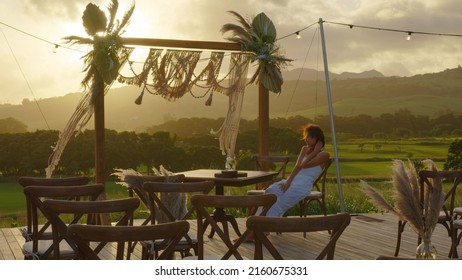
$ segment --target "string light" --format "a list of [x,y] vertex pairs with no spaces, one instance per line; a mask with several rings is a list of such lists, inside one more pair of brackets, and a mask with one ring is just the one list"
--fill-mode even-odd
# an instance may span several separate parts
[[408,34],[406,38],[407,41],[411,40],[411,36],[412,32],[408,32]]
[[323,21],[326,23],[338,25],[348,26],[351,30],[354,27],[358,28],[369,29],[384,31],[394,32],[398,32],[407,34],[406,38],[410,38],[407,40],[410,40],[412,34],[432,35],[437,36],[461,37],[462,37],[462,34],[446,33],[423,32],[421,31],[413,31],[398,29],[394,29],[378,27],[370,26],[357,25],[342,23],[335,22]]
[[[411,40],[412,34],[416,34],[429,35],[437,36],[458,37],[462,37],[462,34],[446,33],[425,32],[421,31],[413,31],[398,29],[394,29],[378,27],[370,26],[358,25],[342,23],[337,22],[323,21],[324,22],[329,24],[340,25],[346,26],[352,29],[355,27],[357,28],[370,29],[382,31],[397,32],[406,34],[406,40]],[[319,22],[315,22],[315,23],[309,25],[303,28],[284,36],[277,39],[277,40],[281,40],[294,35],[299,39],[301,38],[301,32],[305,30],[318,23]]]

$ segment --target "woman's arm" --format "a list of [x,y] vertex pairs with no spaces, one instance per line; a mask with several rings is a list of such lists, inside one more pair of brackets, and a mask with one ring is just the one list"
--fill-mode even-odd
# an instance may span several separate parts
[[[301,160],[297,160],[297,163],[287,179],[285,184],[281,187],[283,191],[287,190],[289,187],[293,179],[298,173],[301,169],[318,165],[323,162],[323,159],[317,160],[313,163],[317,163],[319,164],[315,164],[308,166],[306,166],[319,156],[318,155],[326,153],[327,155],[327,160],[329,155],[327,152],[321,152],[322,148],[322,143],[318,142],[315,146],[313,150],[306,157],[305,161]],[[301,151],[299,157],[303,159],[305,157],[306,151],[309,147],[304,146]],[[324,156],[320,157],[324,159]]]
[[304,168],[308,168],[313,167],[318,165],[325,166],[330,157],[330,155],[329,153],[325,151],[320,151],[315,157],[310,160],[306,160],[306,161],[302,163],[301,167]]

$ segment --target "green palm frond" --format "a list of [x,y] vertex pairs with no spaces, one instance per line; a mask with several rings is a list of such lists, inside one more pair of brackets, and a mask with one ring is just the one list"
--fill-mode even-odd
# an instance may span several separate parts
[[107,19],[105,13],[96,5],[92,3],[89,3],[86,7],[82,17],[83,25],[87,34],[90,36],[95,36],[97,33],[106,31],[107,21]]
[[253,19],[252,24],[252,29],[256,34],[257,38],[263,42],[268,44],[272,44],[275,42],[277,34],[276,29],[273,23],[264,13],[260,13]]
[[227,11],[232,14],[233,14],[245,29],[249,30],[251,29],[251,25],[247,22],[247,20],[243,18],[240,14],[234,11]]
[[221,33],[231,33],[231,36],[226,39],[232,42],[239,43],[243,51],[248,52],[252,54],[251,62],[257,62],[258,66],[249,83],[261,82],[266,89],[276,93],[280,93],[282,88],[283,80],[280,69],[292,60],[281,55],[278,47],[275,43],[277,38],[277,34],[276,29],[272,21],[263,13],[261,13],[254,17],[251,22],[244,19],[241,15],[234,11],[230,11],[237,19],[241,25],[231,24],[229,23],[222,26]]
[[107,7],[109,18],[108,20],[105,13],[97,6],[91,3],[87,5],[82,17],[83,25],[87,33],[92,38],[87,38],[76,36],[68,36],[63,39],[67,44],[93,44],[93,49],[83,56],[85,76],[81,83],[84,88],[88,88],[91,82],[93,82],[94,76],[99,74],[106,84],[110,84],[117,78],[119,69],[121,65],[121,50],[123,46],[120,42],[120,34],[122,30],[128,23],[134,11],[135,6],[134,2],[129,9],[124,15],[120,22],[116,18],[119,5],[118,0],[111,0]]
[[133,2],[131,6],[127,11],[122,18],[122,19],[114,32],[120,35],[123,31],[123,29],[129,22],[134,11],[135,7],[135,3]]
[[224,24],[220,30],[223,33],[231,32],[231,37],[226,38],[231,41],[237,40],[241,40],[237,43],[243,43],[246,41],[251,41],[251,35],[249,31],[245,28],[241,26],[234,24]]
[[76,44],[88,44],[90,39],[82,37],[78,36],[68,36],[63,38],[65,44],[75,45]]
[[107,26],[107,30],[110,32],[113,30],[114,24],[116,17],[119,5],[118,1],[116,0],[112,0],[109,4],[107,8],[107,9],[109,13],[109,22]]

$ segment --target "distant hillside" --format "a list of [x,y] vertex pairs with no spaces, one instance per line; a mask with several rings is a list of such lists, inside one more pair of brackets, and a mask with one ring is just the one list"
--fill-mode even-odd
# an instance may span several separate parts
[[[301,68],[297,68],[283,73],[283,76],[286,81],[295,80],[325,80],[325,76],[324,71],[319,71],[312,69]],[[379,77],[384,77],[383,74],[375,70],[371,70],[359,73],[348,72],[344,72],[340,74],[329,72],[329,76],[330,80],[358,79],[374,78]]]
[[[399,109],[409,109],[413,114],[433,116],[443,113],[453,112],[462,115],[462,68],[455,68],[436,73],[404,77],[386,77],[374,70],[358,73],[331,74],[331,85],[334,113],[340,116],[349,116],[363,114],[378,116],[384,113],[392,113]],[[158,96],[145,94],[142,105],[133,104],[141,89],[131,86],[112,89],[106,96],[105,118],[107,128],[118,130],[143,131],[148,127],[176,119],[193,117],[220,118],[226,116],[228,99],[219,93],[214,94],[212,106],[204,106],[206,98],[198,98],[188,95],[174,102],[167,101]],[[320,77],[312,80],[308,74],[314,71],[309,69],[298,69],[283,73],[285,80],[282,93],[278,95],[270,93],[270,118],[300,115],[310,118],[328,114],[328,107],[325,87],[325,83]],[[81,98],[81,93],[72,93],[65,96],[39,100],[39,105],[51,129],[62,130]],[[27,101],[20,105],[0,105],[0,119],[11,117],[27,125],[29,131],[40,129],[48,129],[36,103]],[[248,85],[242,113],[243,118],[252,120],[258,117],[258,93],[256,85]],[[202,94],[200,90],[194,90],[197,97]],[[92,120],[88,128],[93,128]]]

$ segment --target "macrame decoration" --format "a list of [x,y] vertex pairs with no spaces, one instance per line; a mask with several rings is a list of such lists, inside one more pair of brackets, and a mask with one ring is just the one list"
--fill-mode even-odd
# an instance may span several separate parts
[[[235,158],[234,152],[238,131],[248,68],[251,59],[250,55],[243,53],[231,53],[229,71],[223,78],[218,79],[225,52],[212,52],[205,67],[197,74],[197,66],[201,58],[202,51],[180,50],[167,50],[151,48],[140,73],[136,74],[132,67],[132,62],[127,63],[135,75],[131,77],[122,76],[119,72],[118,81],[127,84],[142,87],[142,91],[139,97],[135,100],[135,104],[141,104],[145,91],[158,95],[168,100],[173,101],[182,97],[189,92],[195,97],[204,97],[209,94],[206,105],[210,106],[214,92],[219,92],[229,97],[229,105],[227,115],[222,126],[216,131],[210,131],[214,134],[219,134],[219,144],[223,155]],[[82,97],[77,107],[55,145],[46,170],[47,178],[51,176],[60,159],[65,147],[72,136],[76,135],[87,124],[94,112],[94,102],[95,98],[89,89]],[[123,52],[121,62],[126,62],[133,49],[123,48]],[[206,90],[202,96],[196,96],[191,89],[195,86]],[[105,85],[105,94],[109,89],[111,85]],[[225,79],[229,82],[227,86],[222,85]]]
[[[119,82],[138,86],[143,88],[142,92],[135,102],[137,105],[141,104],[144,93],[147,91],[152,94],[159,95],[168,100],[175,100],[182,97],[188,92],[197,97],[192,91],[192,87],[195,86],[208,90],[202,97],[209,93],[211,94],[215,91],[223,92],[227,89],[219,85],[218,77],[224,56],[224,52],[212,52],[207,64],[198,75],[195,74],[197,64],[200,61],[201,51],[176,50],[167,50],[162,57],[163,49],[151,49],[146,59],[141,72],[132,77],[127,77],[119,74],[118,80]],[[132,72],[135,73],[132,67]]]
[[[141,104],[145,91],[154,94],[159,95],[168,100],[175,100],[182,97],[188,92],[197,97],[192,91],[193,85],[207,90],[204,95],[198,97],[203,97],[209,94],[206,105],[211,106],[212,98],[214,91],[219,92],[229,97],[229,103],[228,112],[223,124],[218,131],[210,131],[214,134],[220,134],[219,139],[220,148],[223,154],[229,157],[235,158],[235,144],[238,132],[241,112],[244,96],[248,66],[251,60],[250,55],[243,53],[232,53],[230,56],[230,62],[229,71],[223,78],[219,79],[218,77],[224,56],[224,52],[212,52],[206,66],[196,76],[195,71],[201,55],[201,51],[175,50],[167,50],[163,56],[163,50],[159,49],[151,49],[140,73],[132,77],[128,77],[120,75],[118,79],[120,82],[132,85],[137,85],[143,88],[141,94],[135,101],[136,104]],[[228,86],[223,86],[224,80],[228,80]]]
[[[91,118],[94,112],[94,102],[97,96],[93,96],[91,88],[89,88],[84,93],[71,117],[68,121],[63,131],[59,135],[56,145],[52,147],[53,149],[49,159],[48,167],[45,169],[47,178],[50,178],[59,162],[62,154],[68,142],[72,136],[76,136],[88,122]],[[134,48],[121,48],[119,51],[120,65],[123,65],[128,59]],[[104,94],[107,93],[111,86],[106,84],[105,83]]]
[[227,115],[222,125],[218,131],[210,131],[214,134],[220,133],[219,139],[220,149],[223,155],[227,155],[230,159],[235,159],[235,146],[238,133],[241,113],[244,97],[244,93],[246,84],[246,80],[250,58],[248,55],[240,53],[233,53],[231,57],[229,80],[229,86],[225,93],[229,97]]

